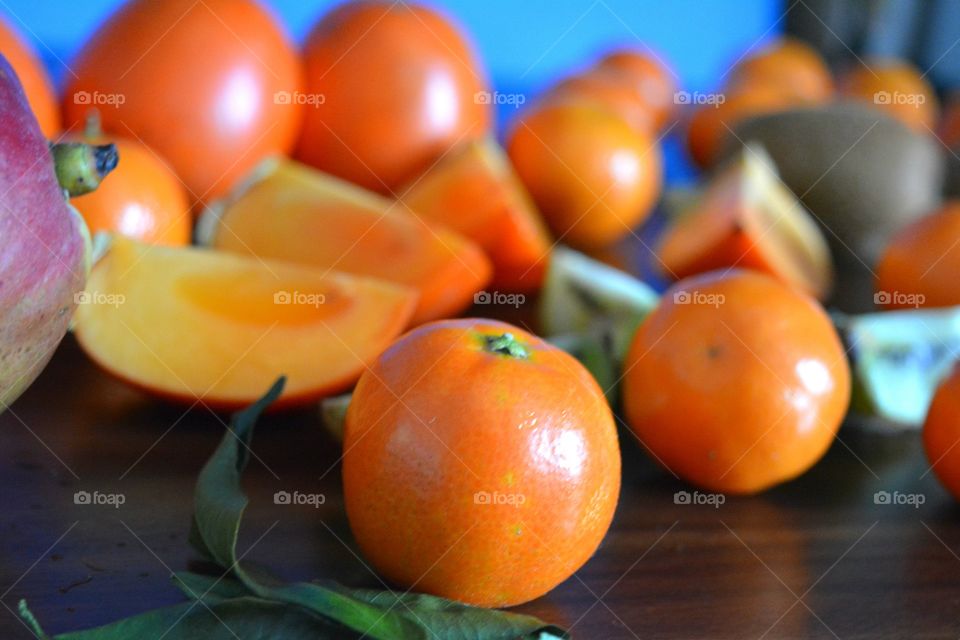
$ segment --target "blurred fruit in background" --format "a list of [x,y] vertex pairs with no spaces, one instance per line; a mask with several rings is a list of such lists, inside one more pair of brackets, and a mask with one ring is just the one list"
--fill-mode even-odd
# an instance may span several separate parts
[[951,200],[930,214],[911,223],[895,234],[881,257],[876,269],[876,301],[886,308],[946,307],[960,304],[960,200]]
[[[919,134],[892,117],[860,102],[848,102],[806,107],[751,118],[738,124],[735,130],[737,139],[761,144],[774,160],[784,184],[794,192],[820,223],[831,246],[838,276],[833,303],[845,311],[868,311],[873,309],[873,266],[894,233],[904,225],[934,209],[940,203],[944,169],[943,147],[932,136]],[[740,146],[738,142],[729,147],[731,154]]]
[[923,429],[923,441],[927,459],[933,472],[941,483],[955,499],[960,500],[960,434],[960,364],[958,364],[937,389],[927,414]]
[[749,54],[733,67],[728,85],[731,88],[762,85],[775,87],[803,102],[812,103],[821,103],[831,99],[834,90],[832,74],[825,61],[813,47],[800,40],[788,37],[784,37],[755,53]]
[[465,319],[435,322],[416,329],[394,343],[360,378],[347,411],[343,463],[344,499],[350,526],[364,555],[383,576],[403,587],[412,587],[470,604],[488,607],[514,606],[541,596],[577,571],[594,553],[611,523],[619,496],[621,460],[614,418],[601,390],[587,370],[569,354],[514,326],[490,320]]
[[819,299],[824,299],[831,289],[833,274],[832,261],[827,241],[816,222],[795,196],[780,180],[773,162],[762,148],[749,145],[709,181],[694,202],[666,232],[659,246],[658,254],[667,275],[677,279],[716,269],[740,267],[763,271]]
[[627,423],[654,458],[684,480],[705,490],[741,494],[755,493],[798,476],[818,461],[828,449],[847,411],[851,389],[850,372],[844,349],[828,315],[813,299],[764,274],[736,270],[728,274],[714,272],[680,281],[666,292],[659,306],[650,313],[639,327],[624,363],[623,400]]
[[623,83],[632,87],[637,91],[652,115],[655,130],[660,130],[668,126],[673,118],[676,107],[675,95],[678,88],[676,75],[661,58],[653,53],[629,49],[622,49],[608,54],[598,62],[595,68],[598,73],[610,73],[620,78]]
[[81,305],[75,319],[75,336],[86,354],[110,373],[150,393],[188,404],[199,400],[209,406],[226,409],[250,404],[281,371],[288,379],[280,404],[304,404],[351,387],[363,369],[406,328],[415,305],[416,293],[405,287],[370,278],[194,248],[154,247],[116,235],[107,254],[96,263],[88,280],[86,294],[99,303]]
[[447,154],[402,192],[401,200],[414,214],[458,232],[480,245],[493,263],[494,271],[490,285],[498,291],[513,292],[532,292],[539,289],[548,261],[552,240],[528,192],[515,173],[504,150],[492,139],[466,143]]
[[720,158],[721,151],[728,145],[738,142],[732,132],[735,126],[740,122],[755,116],[778,112],[798,104],[798,99],[792,94],[774,85],[764,84],[753,85],[743,84],[726,92],[715,94],[716,100],[713,104],[704,104],[695,109],[690,119],[687,134],[688,150],[693,161],[701,168],[708,168],[714,165]]
[[587,73],[572,76],[558,83],[549,93],[550,97],[556,96],[562,99],[579,99],[609,110],[637,130],[645,134],[656,134],[658,127],[658,118],[653,108],[647,104],[636,87],[624,82],[621,76],[609,71],[593,70]]
[[166,159],[186,184],[193,200],[206,200],[223,194],[266,156],[291,151],[300,125],[305,98],[301,90],[302,71],[296,50],[270,12],[254,0],[207,0],[201,4],[189,0],[134,0],[120,7],[94,34],[71,65],[76,75],[69,78],[63,104],[66,123],[81,128],[92,106],[100,110],[104,132],[127,137],[136,136]]
[[456,144],[488,135],[491,126],[493,101],[484,71],[460,28],[440,13],[422,6],[378,0],[363,0],[344,4],[325,15],[308,36],[304,52],[306,68],[306,94],[323,97],[307,109],[296,157],[308,164],[375,191],[390,193],[412,180]]
[[153,151],[137,140],[123,137],[106,136],[100,131],[99,118],[94,114],[89,120],[84,135],[69,134],[68,138],[93,144],[115,143],[120,159],[116,169],[94,192],[71,199],[71,204],[82,214],[92,235],[98,232],[116,232],[149,244],[180,246],[190,244],[193,220],[186,190],[172,169]]
[[886,112],[920,133],[928,133],[937,127],[939,111],[938,98],[932,86],[919,69],[909,62],[898,59],[883,60],[869,60],[865,63],[852,67],[841,79],[839,85],[844,96],[860,100]]
[[49,139],[53,139],[59,134],[61,127],[61,116],[53,84],[40,58],[32,47],[7,19],[0,17],[0,52],[7,60],[18,77],[28,100],[30,107],[37,119],[43,134]]
[[518,174],[528,189],[547,223],[559,240],[579,248],[600,248],[621,238],[646,219],[659,199],[662,186],[662,156],[659,144],[652,135],[640,132],[612,113],[579,100],[549,97],[521,115],[514,124],[507,143],[507,150]]
[[442,227],[434,227],[407,211],[404,206],[385,197],[291,160],[268,162],[232,196],[212,205],[199,224],[198,235],[201,242],[214,248],[270,259],[286,260],[321,268],[375,277],[415,288],[419,294],[413,321],[417,323],[456,314],[470,305],[475,294],[489,282],[492,269],[488,259],[480,247],[460,235]]
[[826,63],[812,47],[796,39],[783,38],[736,63],[730,72],[728,82],[715,94],[707,94],[711,99],[697,105],[690,119],[687,135],[688,150],[693,161],[701,168],[710,168],[720,157],[721,150],[732,144],[732,131],[738,123],[755,116],[781,111],[795,106],[823,103],[831,98],[833,91],[833,80]]

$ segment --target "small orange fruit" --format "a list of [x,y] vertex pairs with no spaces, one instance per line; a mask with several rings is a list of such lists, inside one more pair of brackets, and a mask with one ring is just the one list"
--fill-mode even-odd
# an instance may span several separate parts
[[886,112],[910,127],[922,133],[927,133],[936,127],[939,113],[939,103],[934,89],[919,70],[908,62],[901,60],[872,60],[849,71],[842,80],[843,93],[847,96],[865,101]]
[[652,53],[623,49],[608,54],[597,64],[596,69],[600,71],[611,72],[620,76],[624,82],[637,90],[651,111],[656,129],[662,129],[669,121],[676,109],[675,94],[677,87],[675,74],[663,61]]
[[923,442],[927,458],[933,471],[941,483],[956,499],[960,500],[960,364],[953,371],[940,385],[935,393],[927,414],[923,430]]
[[668,290],[660,304],[640,325],[624,363],[623,397],[625,414],[630,428],[655,458],[681,478],[705,490],[743,494],[755,493],[800,475],[818,461],[830,446],[848,407],[851,388],[850,372],[843,346],[827,314],[814,300],[767,275],[749,271],[734,271],[730,275],[714,272],[680,281]]
[[960,282],[957,277],[960,271],[960,200],[950,200],[933,213],[913,222],[902,229],[895,235],[881,257],[877,267],[876,300],[882,306],[890,309],[924,307],[939,307],[960,305]]
[[561,96],[588,101],[610,111],[621,118],[634,128],[646,133],[655,132],[658,127],[656,112],[645,100],[636,88],[624,82],[620,76],[607,70],[598,69],[584,74],[572,76],[559,83],[551,92],[550,96]]
[[662,161],[659,143],[651,136],[635,129],[611,112],[584,102],[558,96],[536,106],[516,123],[507,145],[508,153],[521,179],[527,187],[550,228],[559,239],[578,248],[599,248],[613,243],[647,218],[658,200],[662,185]]
[[511,325],[489,320],[465,319],[433,322],[408,333],[388,348],[359,380],[346,415],[343,465],[344,505],[360,549],[378,571],[397,584],[479,606],[514,606],[541,596],[578,570],[592,556],[608,529],[616,507],[620,482],[620,454],[613,417],[600,388],[586,369],[566,353]]
[[814,103],[823,102],[831,98],[834,90],[831,72],[823,58],[814,48],[800,40],[792,38],[784,38],[757,53],[742,60],[735,67],[732,76],[731,86],[764,84],[775,86],[802,100]]
[[155,152],[139,141],[123,137],[103,136],[97,131],[98,125],[93,122],[84,136],[71,136],[92,143],[113,142],[117,147],[120,160],[117,167],[94,192],[70,200],[75,208],[83,215],[91,232],[116,232],[145,243],[173,246],[182,246],[191,243],[192,218],[189,198],[186,189],[173,171]]

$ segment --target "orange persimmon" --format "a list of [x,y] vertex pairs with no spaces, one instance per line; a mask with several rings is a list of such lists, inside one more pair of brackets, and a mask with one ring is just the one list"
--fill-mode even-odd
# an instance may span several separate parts
[[942,307],[960,305],[960,242],[960,200],[951,200],[935,211],[909,224],[895,234],[881,257],[876,269],[876,300],[883,307],[893,309],[923,307]]
[[488,283],[492,272],[490,262],[480,247],[453,231],[431,225],[406,211],[402,204],[290,160],[279,160],[269,163],[234,196],[214,205],[201,221],[200,240],[214,248],[380,278],[415,288],[420,295],[413,321],[418,323],[455,314],[471,304],[475,293]]
[[577,571],[597,549],[611,522],[618,499],[621,461],[614,419],[603,393],[589,372],[567,353],[511,325],[490,320],[466,319],[434,322],[415,329],[391,345],[360,378],[345,416],[343,479],[345,508],[357,543],[372,566],[394,583],[475,605],[493,607],[517,605],[542,595]]
[[638,91],[651,113],[654,128],[658,130],[666,126],[676,110],[676,99],[677,81],[674,73],[662,59],[650,52],[643,52],[636,50],[624,49],[609,53],[596,64],[595,70],[617,74],[624,82]]
[[658,254],[663,270],[670,276],[677,279],[716,269],[739,267],[766,272],[820,299],[824,299],[831,289],[833,273],[832,261],[827,241],[816,222],[798,199],[780,181],[771,159],[759,148],[746,147],[742,154],[710,181],[704,191],[667,231],[659,245]]
[[531,198],[515,173],[504,151],[491,138],[481,141],[469,142],[451,152],[402,192],[401,200],[416,214],[430,221],[440,223],[474,241],[484,249],[493,264],[494,273],[491,285],[499,290],[515,292],[529,292],[538,288],[544,275],[551,245],[550,236]]
[[595,69],[587,73],[572,76],[562,81],[551,90],[550,95],[582,99],[596,104],[611,111],[633,127],[647,134],[655,132],[659,125],[657,120],[658,114],[645,100],[639,90],[613,71],[602,69]]
[[662,155],[659,143],[653,136],[634,129],[620,118],[608,111],[581,101],[558,96],[542,102],[520,117],[508,139],[507,150],[519,176],[528,189],[547,223],[557,238],[577,248],[596,249],[612,244],[646,219],[658,201],[662,186]]
[[160,396],[188,403],[198,400],[213,407],[234,408],[254,402],[279,374],[289,377],[280,404],[300,404],[342,391],[354,383],[367,365],[405,328],[413,311],[416,295],[412,290],[383,281],[202,249],[148,246],[117,235],[109,252],[94,266],[75,316],[75,334],[83,350],[106,370],[140,388]]
[[870,60],[849,70],[843,77],[841,83],[842,91],[846,96],[864,101],[896,118],[916,131],[926,134],[937,127],[940,108],[938,98],[931,84],[917,67],[904,60],[891,59],[889,60]]
[[41,130],[46,137],[52,139],[61,131],[61,117],[53,84],[41,60],[34,50],[14,28],[10,23],[0,17],[0,52],[7,60],[19,78],[30,106],[39,123]]
[[798,39],[786,37],[741,60],[733,69],[730,86],[756,85],[760,84],[774,86],[808,103],[823,103],[832,97],[834,89],[832,74],[824,59],[812,46]]

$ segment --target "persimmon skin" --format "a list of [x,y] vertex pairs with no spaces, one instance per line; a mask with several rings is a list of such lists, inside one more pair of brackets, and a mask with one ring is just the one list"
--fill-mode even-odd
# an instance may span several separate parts
[[960,200],[950,200],[934,212],[911,223],[895,234],[881,257],[876,269],[876,300],[882,306],[889,309],[924,307],[942,307],[960,305],[960,286],[957,276],[960,271],[960,247],[956,244],[960,234]]
[[850,396],[850,372],[843,347],[827,314],[813,299],[764,274],[736,270],[727,275],[717,271],[681,281],[667,291],[661,303],[639,327],[624,364],[623,399],[626,418],[631,429],[654,457],[685,481],[706,490],[738,494],[753,494],[798,476],[819,460],[829,447],[846,412]]
[[[395,342],[360,379],[346,414],[343,474],[345,504],[351,527],[363,554],[382,575],[398,584],[483,607],[511,606],[539,597],[573,574],[593,554],[608,528],[618,500],[621,457],[612,415],[599,387],[582,365],[562,351],[511,325],[489,320],[465,319],[434,322],[420,327]],[[525,357],[496,352],[490,342],[507,334],[528,353]],[[513,496],[513,504],[494,503],[495,495]],[[481,503],[485,493],[491,503]]]
[[323,17],[308,36],[304,51],[307,93],[324,96],[322,103],[307,111],[296,155],[301,161],[375,191],[391,193],[413,180],[453,145],[488,135],[492,121],[492,106],[482,98],[488,87],[486,76],[463,34],[444,15],[422,6],[378,0],[362,0],[341,5]]
[[416,215],[447,227],[480,245],[493,264],[494,273],[490,286],[498,291],[532,293],[541,287],[553,242],[529,195],[516,175],[503,150],[492,140],[469,142],[447,154],[403,192],[401,199]]
[[936,477],[955,499],[960,500],[960,448],[957,444],[960,439],[960,367],[956,366],[939,386],[934,395],[925,420],[922,434],[923,444],[927,459]]
[[810,104],[822,103],[830,99],[834,92],[834,82],[829,68],[820,54],[811,46],[800,40],[787,37],[744,59],[737,64],[732,73],[731,86],[760,85],[774,86]]
[[[96,31],[71,65],[76,74],[68,83],[63,105],[66,124],[81,127],[91,107],[99,107],[104,132],[138,138],[163,156],[187,185],[193,201],[207,201],[225,193],[265,157],[291,152],[302,120],[302,68],[296,50],[270,12],[254,0],[206,0],[200,4],[189,0],[134,0],[124,5]],[[115,104],[99,104],[111,98]]]
[[651,113],[654,130],[660,130],[669,124],[675,113],[677,105],[676,101],[677,81],[674,73],[663,60],[652,53],[627,49],[610,52],[596,64],[596,71],[612,73],[619,76],[639,93]]
[[170,167],[153,151],[137,141],[126,138],[102,137],[94,139],[84,136],[72,136],[88,142],[111,142],[116,145],[119,156],[122,160],[114,171],[91,193],[71,199],[71,204],[83,215],[92,235],[101,232],[117,232],[145,243],[172,246],[183,246],[190,243],[192,230],[192,217],[189,198],[183,185]]
[[61,129],[61,117],[58,103],[52,81],[37,53],[7,20],[0,18],[0,52],[12,66],[22,85],[31,109],[36,117],[43,133],[49,139],[55,138]]
[[866,66],[860,65],[848,71],[841,80],[842,93],[846,96],[864,101],[894,117],[919,133],[928,134],[936,128],[940,110],[938,98],[931,84],[926,80],[918,69],[908,62],[897,60],[869,60]]
[[661,148],[657,140],[634,129],[621,119],[607,111],[579,101],[559,98],[543,102],[521,117],[515,125],[507,143],[507,150],[519,176],[527,187],[550,228],[558,239],[578,248],[595,249],[607,246],[629,233],[649,216],[660,197],[663,176]]

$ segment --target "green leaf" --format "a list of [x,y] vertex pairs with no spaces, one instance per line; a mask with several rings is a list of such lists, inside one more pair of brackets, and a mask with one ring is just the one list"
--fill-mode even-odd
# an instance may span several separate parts
[[[50,640],[121,640],[163,638],[167,640],[237,640],[302,640],[306,638],[318,640],[342,640],[346,637],[358,637],[300,608],[253,597],[241,597],[212,603],[187,602],[151,611],[100,627],[53,636]],[[36,623],[25,602],[21,601],[20,613],[40,639],[49,640]]]
[[331,587],[356,599],[386,609],[395,609],[426,626],[437,637],[446,640],[502,640],[508,638],[530,637],[540,640],[565,639],[571,637],[559,627],[547,626],[535,617],[506,612],[496,612],[425,594],[347,588],[340,585],[331,585]]

